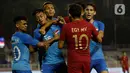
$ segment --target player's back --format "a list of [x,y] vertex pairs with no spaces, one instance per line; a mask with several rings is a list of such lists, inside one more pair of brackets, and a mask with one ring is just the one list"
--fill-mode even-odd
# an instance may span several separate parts
[[12,69],[15,70],[30,70],[29,61],[29,50],[27,46],[24,42],[23,38],[27,36],[27,35],[21,32],[17,32],[14,34],[13,35],[11,39],[13,52],[13,56],[14,56],[12,64]]
[[69,23],[65,25],[65,31],[67,31],[66,36],[65,38],[68,40],[66,40],[68,47],[68,59],[71,59],[73,61],[86,61],[86,58],[90,58],[89,45],[91,37],[91,35],[94,35],[95,38],[97,36],[97,32],[95,32],[96,30],[93,25],[84,20],[76,20],[76,21]]

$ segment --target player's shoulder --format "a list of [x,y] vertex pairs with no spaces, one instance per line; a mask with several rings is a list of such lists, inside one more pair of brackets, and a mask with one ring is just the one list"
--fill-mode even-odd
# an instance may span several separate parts
[[39,24],[37,24],[37,28],[40,28],[42,26]]
[[94,20],[94,22],[96,22],[98,24],[104,24],[102,21],[98,20]]
[[41,29],[38,28],[34,29],[33,33],[34,32],[35,33],[39,32],[39,30]]
[[54,29],[60,29],[60,26],[58,25],[51,25],[51,27],[49,27],[53,30]]
[[26,39],[31,38],[31,35],[28,34],[23,32],[21,32],[18,34],[18,38],[19,37],[22,39]]
[[80,22],[83,24],[92,25],[91,23],[84,19]]
[[18,39],[22,41],[25,39],[27,40],[27,39],[31,37],[29,34],[21,32],[15,32],[12,37],[11,39],[14,40],[12,39],[17,39],[18,41]]

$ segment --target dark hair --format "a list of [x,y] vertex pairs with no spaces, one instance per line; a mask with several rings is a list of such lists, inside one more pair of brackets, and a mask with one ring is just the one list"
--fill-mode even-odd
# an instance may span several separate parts
[[43,11],[45,6],[45,5],[50,4],[54,5],[53,4],[53,3],[49,1],[45,2],[43,4]]
[[69,12],[73,18],[78,17],[82,16],[81,15],[82,7],[78,4],[72,4],[70,5],[69,6]]
[[93,3],[89,3],[85,6],[92,6],[96,12],[96,5]]
[[18,21],[23,20],[27,21],[27,17],[23,16],[16,16],[13,21],[14,21],[15,25]]
[[75,4],[77,4],[82,5],[80,6],[84,9],[83,10],[87,7],[86,6],[83,2],[75,2]]
[[34,16],[38,13],[43,12],[43,9],[35,9],[32,14]]

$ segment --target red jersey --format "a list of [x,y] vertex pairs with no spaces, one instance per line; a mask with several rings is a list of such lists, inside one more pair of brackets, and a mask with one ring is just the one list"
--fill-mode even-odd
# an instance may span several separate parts
[[98,34],[98,33],[93,25],[88,22],[85,20],[78,20],[73,22],[68,23],[63,26],[62,31],[60,36],[60,40],[68,42],[67,43],[68,55],[68,59],[69,63],[70,61],[72,62],[79,61],[83,61],[87,62],[85,61],[90,61],[90,54],[89,47],[91,36],[94,35],[92,36],[96,38]]
[[126,56],[122,56],[121,59],[121,63],[124,65],[128,65],[128,57]]
[[65,16],[67,17],[64,17],[64,19],[66,23],[70,23],[72,21],[70,17],[69,16]]

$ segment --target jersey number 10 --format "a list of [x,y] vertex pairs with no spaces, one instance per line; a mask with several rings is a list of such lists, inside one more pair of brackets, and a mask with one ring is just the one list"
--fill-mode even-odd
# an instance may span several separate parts
[[[85,34],[80,35],[78,38],[78,35],[73,35],[73,37],[75,41],[75,49],[79,49],[86,50],[88,47],[88,42],[89,40],[87,35]],[[86,41],[86,46],[84,47],[83,48],[82,43],[83,45],[82,40],[84,38],[86,39],[83,41]]]

